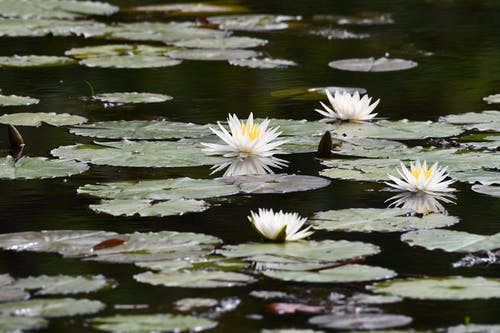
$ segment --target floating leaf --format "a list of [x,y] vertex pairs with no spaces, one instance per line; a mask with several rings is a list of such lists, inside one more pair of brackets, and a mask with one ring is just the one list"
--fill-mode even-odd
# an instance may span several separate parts
[[8,274],[0,274],[0,286],[8,285],[12,283],[15,280]]
[[9,124],[17,126],[35,126],[37,127],[44,123],[54,126],[60,126],[75,125],[83,123],[87,121],[87,119],[83,117],[66,113],[58,114],[52,112],[48,113],[39,112],[37,113],[21,113],[5,114],[0,117],[0,123]]
[[476,170],[470,171],[461,171],[452,173],[453,178],[463,182],[467,182],[473,184],[477,182],[483,185],[500,184],[500,175],[498,171]]
[[282,243],[250,243],[235,245],[227,245],[217,251],[217,253],[230,258],[245,258],[245,260],[262,260],[263,255],[268,262],[305,262],[310,263],[334,262],[352,258],[366,256],[375,254],[379,252],[379,248],[372,244],[359,242],[323,240],[325,241],[306,241]]
[[317,272],[297,271],[265,270],[261,273],[266,276],[284,281],[286,281],[317,283],[334,283],[357,282],[386,279],[391,278],[397,275],[394,271],[380,267],[353,264],[343,266],[330,269],[321,270]]
[[102,101],[104,102],[121,104],[128,103],[158,103],[167,101],[172,99],[172,97],[168,95],[160,94],[149,93],[129,92],[124,92],[118,93],[108,93],[100,94],[93,96],[93,99]]
[[396,71],[410,69],[418,66],[417,62],[412,61],[403,59],[393,58],[389,59],[384,57],[376,59],[372,57],[368,58],[360,58],[346,59],[333,61],[328,64],[329,67],[341,70],[349,71],[370,72],[377,72]]
[[196,199],[200,199],[211,198],[235,194],[239,192],[238,186],[227,184],[220,181],[212,179],[193,179],[184,177],[183,178],[152,180],[144,180],[132,182],[116,182],[93,185],[89,184],[81,187],[76,191],[80,194],[87,194],[108,199],[138,199],[161,200]]
[[316,229],[325,229],[330,231],[367,232],[377,231],[380,232],[388,232],[405,231],[417,229],[429,229],[440,228],[452,225],[460,220],[456,217],[439,214],[429,214],[421,217],[413,216],[408,216],[408,211],[404,209],[394,208],[387,208],[383,209],[369,208],[365,209],[361,208],[351,208],[353,209],[333,210],[315,213],[313,217],[310,221]]
[[192,60],[218,60],[241,59],[254,57],[259,55],[257,52],[249,50],[239,49],[211,49],[204,48],[200,49],[194,49],[174,50],[166,53],[167,56],[175,59]]
[[223,5],[211,3],[175,3],[171,4],[149,5],[126,8],[126,11],[139,12],[159,12],[163,14],[186,15],[227,12],[248,11],[245,7],[234,5]]
[[172,59],[162,56],[154,56],[140,55],[134,56],[124,55],[122,56],[118,56],[94,57],[81,60],[79,63],[88,67],[117,68],[128,68],[132,69],[145,68],[151,68],[166,67],[178,65],[182,62],[179,60]]
[[285,68],[289,66],[296,66],[297,64],[293,61],[283,59],[261,58],[263,59],[253,58],[248,59],[237,59],[229,60],[229,64],[236,66],[265,69]]
[[235,15],[213,16],[208,17],[207,19],[210,24],[218,24],[220,29],[246,31],[266,31],[287,29],[290,26],[285,22],[302,20],[300,16],[271,15],[255,14],[248,14],[246,15]]
[[204,38],[181,40],[173,43],[174,46],[181,47],[189,48],[208,49],[233,49],[252,48],[264,45],[268,43],[267,40],[255,38],[248,37],[230,36],[232,37],[220,38]]
[[357,314],[346,314],[340,315],[336,314],[328,315],[316,316],[309,319],[309,323],[317,325],[321,327],[343,330],[375,330],[403,326],[412,322],[412,318],[404,315],[394,314]]
[[[30,298],[30,294],[26,292],[22,289],[17,288],[13,286],[4,286],[0,287],[0,303],[6,302],[10,302],[26,300]],[[2,325],[0,322],[0,332],[4,332],[2,329]]]
[[448,333],[481,333],[479,332],[488,333],[496,333],[500,332],[500,325],[484,325],[467,323],[466,325],[461,325],[450,327],[447,328],[445,332]]
[[358,293],[349,298],[349,300],[358,304],[387,304],[401,302],[403,298],[396,296],[380,295],[376,295],[364,294]]
[[20,17],[24,19],[36,17],[37,18],[76,18],[85,15],[110,15],[115,13],[120,9],[107,3],[90,1],[58,0],[31,0],[27,1],[5,0],[0,0],[0,12],[3,17]]
[[281,98],[290,98],[294,100],[321,100],[326,99],[326,90],[333,94],[337,91],[340,93],[346,92],[350,94],[357,92],[360,94],[364,94],[367,92],[365,88],[349,87],[342,87],[330,86],[328,87],[315,87],[311,88],[307,87],[302,87],[294,88],[279,90],[271,92],[271,96]]
[[15,55],[13,56],[0,56],[0,67],[35,67],[58,66],[63,66],[68,65],[74,63],[73,59],[67,57],[49,56],[31,55],[21,56]]
[[20,332],[27,331],[42,329],[48,326],[48,322],[44,319],[35,317],[31,318],[11,316],[0,316],[0,332],[5,333],[12,333],[12,332],[16,333]]
[[312,20],[321,21],[332,21],[340,25],[378,25],[393,24],[394,22],[392,18],[390,13],[368,12],[362,12],[352,16],[326,15],[315,15]]
[[84,59],[98,57],[129,56],[160,56],[167,52],[172,50],[174,48],[167,46],[155,46],[136,44],[114,44],[110,45],[103,45],[75,48],[65,51],[65,55],[80,59]]
[[38,299],[0,304],[0,314],[4,315],[11,315],[27,317],[60,317],[91,314],[101,311],[105,306],[103,302],[86,299],[81,299],[63,298],[61,299],[53,298],[51,299]]
[[111,317],[99,317],[91,320],[91,326],[95,329],[112,332],[148,333],[149,332],[191,332],[204,330],[214,328],[218,323],[208,319],[196,317],[164,313],[166,314],[132,315],[119,315]]
[[201,308],[212,307],[216,306],[218,303],[217,299],[211,298],[185,298],[178,300],[174,303],[177,310],[182,311],[184,312],[193,310],[195,308]]
[[70,133],[78,135],[101,138],[118,139],[152,139],[156,140],[161,139],[188,138],[198,138],[210,132],[208,125],[198,125],[190,123],[162,121],[142,121],[138,120],[132,121],[127,121],[119,120],[117,121],[105,121],[81,125],[70,129]]
[[97,251],[109,248],[118,246],[123,245],[126,241],[125,239],[115,238],[109,238],[111,239],[107,239],[97,244],[92,247],[91,251]]
[[52,276],[42,275],[35,277],[30,277],[18,279],[13,285],[18,288],[29,290],[39,290],[35,293],[38,295],[50,295],[61,294],[65,295],[69,294],[88,293],[110,286],[112,282],[101,275],[91,276],[72,276],[62,275]]
[[0,178],[9,179],[27,179],[46,178],[65,177],[82,173],[89,169],[89,168],[86,164],[73,161],[54,159],[49,159],[42,157],[22,157],[16,161],[12,156],[8,156],[0,159]]
[[266,310],[273,314],[285,314],[306,313],[319,313],[325,310],[323,306],[314,306],[301,303],[272,303],[266,305]]
[[465,124],[465,128],[469,130],[490,131],[495,131],[500,132],[500,111],[492,110],[487,110],[480,113],[472,112],[456,115],[450,115],[439,118],[439,122],[440,121],[453,124]]
[[401,236],[401,240],[412,246],[422,246],[429,250],[440,249],[449,252],[475,252],[485,250],[492,250],[500,248],[500,233],[489,236],[478,235],[465,232],[449,230],[420,230],[406,233]]
[[34,98],[25,96],[7,95],[0,95],[0,106],[26,106],[30,105],[37,104],[39,103],[39,99]]
[[84,161],[99,165],[105,165],[133,167],[187,167],[216,164],[222,162],[224,158],[207,156],[199,148],[192,145],[173,142],[155,142],[143,141],[139,142],[125,141],[117,142],[97,142],[97,145],[84,145],[80,144],[68,146],[62,146],[51,151],[52,155],[62,158]]
[[338,39],[342,40],[349,39],[363,39],[368,38],[371,36],[369,34],[357,33],[342,29],[334,29],[326,28],[324,29],[314,30],[310,32],[313,35],[321,36],[326,38],[330,40],[334,40]]
[[135,215],[144,216],[164,216],[181,215],[192,212],[201,212],[209,208],[205,201],[189,199],[187,200],[183,199],[163,201],[157,202],[153,200],[143,200],[125,199],[123,200],[104,200],[97,204],[88,205],[90,206],[88,207],[98,213],[104,213],[116,216],[131,216]]
[[486,185],[474,185],[470,188],[475,192],[495,197],[500,197],[500,186]]
[[439,277],[411,278],[388,281],[379,282],[367,287],[374,292],[393,295],[415,299],[436,300],[458,300],[479,299],[500,298],[500,279],[477,277],[470,278],[466,277],[455,276],[453,277]]
[[182,271],[161,272],[159,273],[147,272],[135,275],[134,274],[134,279],[139,282],[170,287],[204,288],[228,287],[243,286],[256,281],[253,277],[245,274],[234,272],[195,270],[184,270]]
[[489,104],[496,103],[500,103],[500,94],[494,94],[492,95],[488,95],[490,96],[483,97],[483,100]]
[[[87,37],[104,36],[111,28],[103,23],[87,20],[67,20],[45,19],[18,19],[2,19],[0,26],[0,36],[21,37],[37,37],[50,35],[53,36],[73,36],[75,35]],[[26,1],[22,1],[23,5],[27,2]]]
[[323,178],[313,176],[299,175],[275,174],[270,174],[266,175],[245,175],[221,178],[221,181],[238,186],[243,193],[285,193],[301,191],[306,191],[323,187],[328,186],[331,182]]

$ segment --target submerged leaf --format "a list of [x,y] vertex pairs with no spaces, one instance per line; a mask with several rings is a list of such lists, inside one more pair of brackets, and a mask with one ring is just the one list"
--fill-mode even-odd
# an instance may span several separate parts
[[336,69],[349,71],[372,72],[377,72],[396,71],[410,69],[418,66],[417,62],[412,61],[403,59],[393,58],[386,58],[384,57],[376,59],[372,57],[370,58],[359,58],[338,60],[330,62],[328,66]]
[[483,100],[489,104],[496,103],[500,103],[500,94],[494,94],[492,95],[488,95],[490,96],[483,97]]
[[0,123],[11,124],[17,126],[34,126],[38,127],[44,123],[57,127],[62,126],[75,125],[87,122],[87,119],[83,117],[66,113],[58,114],[52,112],[48,113],[39,112],[37,113],[21,113],[5,114],[0,117]]

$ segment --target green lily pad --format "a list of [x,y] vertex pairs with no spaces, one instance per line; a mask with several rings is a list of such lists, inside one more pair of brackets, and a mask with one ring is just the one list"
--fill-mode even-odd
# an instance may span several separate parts
[[301,175],[275,174],[269,174],[265,175],[245,175],[220,178],[225,183],[235,185],[244,193],[285,193],[301,191],[306,191],[323,187],[328,186],[331,182],[323,178],[313,176]]
[[[319,173],[322,176],[334,179],[347,179],[359,181],[376,181],[389,180],[388,173],[393,173],[395,164],[396,166],[398,162],[392,164],[391,167],[380,167],[367,165],[363,165],[363,159],[356,160],[362,163],[360,166],[355,165],[356,161],[349,161],[353,163],[343,163],[338,166],[321,170]],[[325,161],[330,164],[334,161]],[[342,159],[337,161],[343,161]]]
[[479,193],[495,197],[500,197],[500,186],[486,185],[473,185],[471,188],[473,191]]
[[290,262],[315,263],[334,262],[352,258],[366,256],[375,254],[379,252],[379,248],[372,244],[360,242],[340,241],[325,240],[323,241],[306,241],[282,243],[250,243],[235,245],[227,245],[222,248],[217,250],[217,253],[229,258],[243,258],[250,261],[257,259],[262,260],[264,255],[267,262]]
[[191,255],[185,258],[177,258],[174,260],[163,260],[144,262],[135,262],[135,265],[142,268],[146,268],[151,270],[165,272],[173,272],[181,270],[205,270],[230,271],[238,271],[244,268],[248,263],[238,259],[230,259],[219,256],[204,256],[206,252],[197,256]]
[[479,299],[500,298],[500,279],[477,277],[470,278],[466,277],[455,276],[453,277],[438,277],[410,278],[397,280],[378,282],[366,288],[377,293],[388,294],[415,299],[436,300],[458,300]]
[[35,126],[37,127],[44,123],[54,126],[62,126],[75,125],[83,123],[87,121],[87,119],[83,117],[66,113],[58,114],[52,112],[48,113],[39,112],[37,113],[21,113],[5,114],[0,117],[0,123],[6,124],[10,124],[16,126]]
[[191,60],[220,60],[241,59],[254,57],[259,55],[257,52],[251,50],[237,49],[214,49],[201,48],[199,49],[194,49],[174,50],[166,53],[165,55],[172,58],[176,59]]
[[235,15],[213,16],[207,18],[210,24],[218,24],[220,29],[242,31],[266,31],[287,29],[290,25],[286,22],[302,20],[300,16],[273,15],[257,14],[248,14],[244,15]]
[[477,182],[483,185],[489,185],[496,184],[500,185],[500,175],[498,171],[478,170],[473,170],[471,171],[460,171],[452,173],[453,178],[463,182],[467,182],[473,184]]
[[0,95],[0,106],[27,106],[29,105],[38,104],[40,100],[35,98],[25,96],[7,95]]
[[24,331],[28,331],[42,329],[48,326],[48,321],[42,318],[33,317],[31,318],[11,316],[0,316],[0,333],[19,333]]
[[340,93],[346,92],[350,94],[357,92],[360,94],[364,94],[367,92],[365,88],[351,87],[344,87],[330,86],[328,87],[302,87],[279,90],[271,92],[271,96],[279,98],[290,98],[294,100],[321,100],[326,99],[326,90],[333,94],[337,91]]
[[168,58],[163,56],[159,56],[139,55],[135,56],[125,55],[120,56],[112,56],[94,57],[81,60],[79,63],[88,67],[115,68],[127,68],[131,69],[148,68],[168,67],[178,65],[183,61]]
[[439,249],[449,252],[464,252],[464,253],[495,249],[500,248],[500,233],[489,236],[478,235],[465,232],[449,230],[419,230],[406,233],[401,236],[401,240],[412,246],[420,246],[430,250]]
[[230,36],[232,37],[220,38],[202,38],[183,40],[178,41],[173,43],[174,46],[186,48],[209,49],[233,49],[252,48],[264,45],[268,43],[267,40],[255,38],[248,37]]
[[341,314],[343,315],[336,314],[315,316],[309,319],[309,323],[317,325],[321,327],[343,330],[375,330],[395,327],[404,326],[412,322],[412,318],[408,316],[397,314],[373,313],[356,313],[352,314]]
[[253,277],[242,273],[218,271],[196,270],[183,270],[185,271],[171,272],[158,272],[160,273],[147,272],[134,275],[134,279],[139,282],[170,287],[204,288],[228,287],[243,286],[256,281]]
[[13,56],[0,56],[0,67],[37,67],[60,66],[71,65],[69,64],[75,63],[73,59],[67,57],[51,56],[29,55],[21,56],[15,55]]
[[[17,288],[13,286],[4,286],[0,287],[0,303],[26,300],[30,298],[30,294],[26,292],[22,289]],[[0,332],[3,332],[1,328],[1,323],[0,326]]]
[[333,61],[328,64],[329,67],[341,70],[349,71],[370,72],[379,72],[394,71],[405,70],[417,67],[417,63],[413,61],[403,59],[393,58],[386,58],[384,57],[376,59],[372,57],[368,58],[362,58],[346,59]]
[[0,0],[0,12],[3,17],[20,17],[24,19],[29,18],[63,18],[68,19],[77,18],[86,15],[110,15],[115,13],[120,9],[107,3],[90,1],[58,0],[32,0],[26,1],[4,0]]
[[81,125],[70,129],[70,133],[78,135],[101,138],[118,139],[133,139],[137,140],[148,139],[154,140],[163,139],[186,138],[198,138],[209,133],[209,126],[205,125],[198,125],[190,123],[162,121],[142,121],[138,120],[132,121],[127,121],[119,120],[117,121],[105,121]]
[[212,3],[177,3],[169,4],[149,5],[133,7],[126,8],[126,11],[139,12],[161,12],[162,14],[181,15],[188,15],[203,14],[212,13],[235,12],[243,12],[248,10],[244,7],[236,5],[223,5]]
[[189,332],[205,330],[216,326],[217,322],[208,319],[196,317],[164,313],[166,314],[132,315],[119,315],[111,317],[101,317],[92,319],[90,323],[93,328],[99,330],[113,332],[147,333],[150,332]]
[[46,19],[15,19],[2,19],[0,26],[0,36],[21,37],[38,37],[50,35],[53,36],[73,36],[75,35],[87,37],[91,37],[104,36],[111,28],[103,23],[87,20],[68,20]]
[[126,44],[113,44],[111,45],[105,45],[91,46],[75,48],[65,51],[65,55],[80,59],[83,59],[99,57],[107,57],[131,55],[136,56],[140,55],[145,56],[160,56],[174,48],[167,46],[158,46]]
[[15,280],[8,274],[0,274],[0,286],[8,285],[12,283]]
[[0,314],[4,315],[11,315],[27,317],[60,317],[91,314],[101,311],[105,306],[105,304],[99,301],[84,299],[61,298],[61,299],[54,298],[52,299],[36,299],[24,301],[5,303],[0,304]]
[[453,124],[464,124],[464,128],[469,130],[486,131],[493,131],[500,132],[500,111],[492,110],[487,110],[479,113],[473,112],[466,113],[457,115],[451,115],[440,117],[440,121]]
[[38,295],[50,295],[61,294],[65,295],[70,294],[87,293],[99,290],[111,286],[112,282],[101,275],[91,276],[74,276],[62,275],[52,276],[42,275],[40,276],[17,279],[13,286],[19,288],[29,290],[39,290],[35,293]]
[[459,219],[456,217],[439,214],[429,214],[421,217],[413,216],[408,216],[408,210],[396,208],[387,208],[383,209],[369,208],[365,209],[361,208],[351,208],[353,209],[334,210],[319,212],[314,214],[310,221],[316,229],[325,229],[331,231],[364,232],[370,232],[374,231],[381,232],[398,232],[419,229],[430,229],[446,227],[458,223]]
[[162,216],[182,215],[186,213],[197,212],[201,212],[209,208],[206,202],[201,200],[185,199],[172,200],[157,202],[153,200],[144,200],[124,199],[122,200],[104,200],[97,204],[89,205],[89,208],[98,213],[104,213],[116,216],[131,216],[135,215],[144,216]]
[[138,199],[161,200],[196,199],[201,199],[232,195],[239,192],[238,186],[227,184],[220,181],[212,179],[193,179],[184,177],[182,178],[147,180],[124,182],[119,182],[105,183],[93,185],[89,184],[81,187],[76,191],[80,194],[86,194],[107,199]]
[[469,323],[466,325],[460,325],[446,328],[446,333],[481,333],[479,332],[488,333],[499,333],[500,331],[500,325],[489,325],[473,324]]
[[95,145],[84,145],[80,144],[68,146],[62,146],[51,151],[52,155],[62,158],[84,161],[99,165],[104,165],[134,167],[188,167],[206,165],[212,165],[220,163],[225,159],[218,157],[206,156],[199,148],[191,145],[174,142],[156,142],[142,141],[138,142],[126,141],[120,141],[118,142],[99,142]]
[[65,177],[82,173],[89,169],[89,168],[86,164],[73,161],[54,159],[49,159],[42,157],[22,157],[16,161],[10,155],[0,159],[0,178],[7,179],[27,179],[46,178]]
[[388,304],[400,302],[403,300],[402,298],[397,296],[379,295],[375,295],[358,293],[349,298],[349,300],[358,304]]
[[[323,135],[326,131],[330,130],[331,131],[335,130],[335,127],[330,124],[325,123],[302,120],[278,119],[270,119],[270,124],[274,127],[279,126],[279,130],[282,132],[282,136],[290,136],[311,135],[315,135],[319,136]],[[262,119],[258,119],[255,121],[262,121]]]
[[397,275],[394,271],[380,267],[354,264],[328,269],[322,270],[316,272],[298,271],[266,270],[262,272],[265,276],[284,281],[304,282],[313,283],[334,283],[357,282],[361,282],[386,279],[391,278]]
[[490,96],[483,97],[483,100],[489,104],[496,103],[500,103],[500,94],[494,94],[492,95],[488,95]]
[[106,93],[100,94],[93,96],[93,99],[102,101],[103,102],[120,104],[131,103],[158,103],[167,101],[174,98],[168,95],[160,94],[149,93],[129,92],[118,92],[116,93]]
[[174,304],[177,310],[182,311],[191,311],[192,309],[199,308],[208,308],[216,306],[218,303],[217,299],[211,298],[184,298],[176,301]]
[[282,59],[264,58],[260,59],[256,58],[251,58],[249,59],[235,59],[229,60],[229,64],[236,66],[254,68],[264,69],[268,69],[285,68],[291,66],[295,66],[298,64],[293,61]]

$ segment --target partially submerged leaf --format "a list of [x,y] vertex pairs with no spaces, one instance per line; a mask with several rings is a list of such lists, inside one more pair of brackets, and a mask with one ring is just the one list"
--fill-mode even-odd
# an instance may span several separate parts
[[131,216],[135,215],[144,216],[162,216],[182,215],[186,213],[197,212],[201,212],[209,208],[208,204],[204,200],[182,199],[170,200],[157,202],[153,200],[127,199],[117,199],[113,200],[104,200],[97,204],[89,205],[89,208],[98,213],[104,213],[116,216]]
[[90,46],[68,49],[70,50],[65,51],[65,55],[80,59],[99,57],[128,56],[136,56],[140,55],[145,56],[160,56],[174,48],[167,46],[155,46],[140,44],[108,44],[106,45]]
[[85,299],[59,298],[51,298],[49,299],[35,299],[24,301],[5,303],[0,303],[0,314],[4,315],[13,315],[27,317],[46,317],[50,318],[55,317],[62,317],[97,313],[105,308],[105,304],[99,301]]
[[418,64],[416,62],[409,60],[394,58],[386,58],[384,57],[376,59],[372,57],[370,58],[359,58],[338,60],[330,62],[328,66],[336,69],[349,71],[370,72],[379,72],[394,71],[405,70],[417,67]]
[[174,50],[166,53],[165,55],[172,58],[176,59],[191,60],[196,60],[213,61],[220,60],[241,59],[254,57],[259,55],[257,52],[249,50],[239,49],[227,49],[205,48],[200,48],[198,49],[192,49]]
[[182,40],[173,43],[174,46],[186,48],[209,49],[235,49],[252,48],[265,45],[269,41],[262,39],[248,37],[230,36],[231,37],[219,38],[202,38]]
[[159,56],[139,55],[135,56],[125,55],[119,56],[111,56],[93,57],[81,60],[79,64],[89,67],[114,68],[128,68],[132,69],[149,68],[168,67],[178,65],[183,61],[167,58],[169,57]]
[[495,234],[490,236],[486,236],[459,231],[449,230],[420,230],[406,233],[401,236],[401,240],[407,243],[411,246],[421,246],[430,250],[439,249],[449,252],[465,252],[463,253],[474,252],[484,250],[492,250],[500,248],[500,233]]
[[210,24],[218,24],[220,29],[228,30],[253,31],[266,31],[287,29],[290,25],[286,22],[302,20],[300,16],[271,15],[259,14],[248,14],[244,15],[235,15],[213,16],[208,17],[207,19]]
[[7,179],[29,179],[44,178],[67,177],[76,174],[82,173],[89,169],[88,165],[70,160],[50,159],[43,157],[22,157],[16,160],[12,156],[8,156],[0,159],[0,178]]
[[237,66],[264,69],[268,69],[285,68],[289,66],[295,66],[298,64],[293,61],[283,59],[263,58],[262,59],[256,58],[251,58],[247,59],[237,59],[229,60],[229,64]]
[[266,310],[273,314],[294,314],[298,312],[301,313],[319,313],[325,310],[323,306],[314,306],[301,303],[272,303],[266,305]]
[[127,92],[117,92],[115,93],[106,93],[100,94],[93,96],[93,99],[98,100],[104,102],[116,104],[123,104],[130,103],[134,104],[137,103],[158,103],[167,101],[174,98],[168,95],[151,93]]
[[17,126],[34,126],[38,127],[44,123],[57,127],[62,126],[75,125],[83,123],[87,121],[87,119],[81,116],[73,115],[65,113],[59,114],[51,112],[49,113],[37,112],[39,113],[21,113],[5,114],[0,117],[0,123],[7,124],[11,124]]
[[238,186],[240,190],[245,193],[285,193],[301,191],[306,191],[323,187],[328,186],[331,182],[323,178],[313,176],[301,175],[273,174],[269,174],[267,175],[245,175],[221,178],[220,180],[228,184],[232,184]]
[[6,95],[0,95],[0,106],[26,106],[36,104],[38,104],[40,100],[39,99],[26,96]]
[[375,330],[403,326],[407,325],[412,322],[412,318],[408,316],[397,314],[373,314],[369,313],[365,314],[361,313],[361,314],[356,313],[354,314],[345,314],[341,315],[337,314],[316,316],[309,319],[309,323],[317,325],[321,327],[342,330]]
[[0,56],[0,67],[35,67],[58,66],[63,66],[72,64],[74,61],[73,59],[66,57],[52,56],[30,55],[21,56],[17,55],[12,56]]

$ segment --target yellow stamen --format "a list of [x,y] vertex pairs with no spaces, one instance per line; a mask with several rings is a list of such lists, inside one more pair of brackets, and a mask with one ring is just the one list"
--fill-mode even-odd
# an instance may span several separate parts
[[258,127],[254,124],[250,127],[244,122],[241,122],[240,127],[240,128],[242,135],[245,135],[247,132],[249,136],[251,141],[255,140],[260,134],[260,131]]
[[426,168],[421,168],[417,169],[413,168],[411,171],[412,176],[417,179],[418,179],[422,171],[424,174],[425,179],[429,179],[431,177],[432,173],[432,172],[430,169]]

